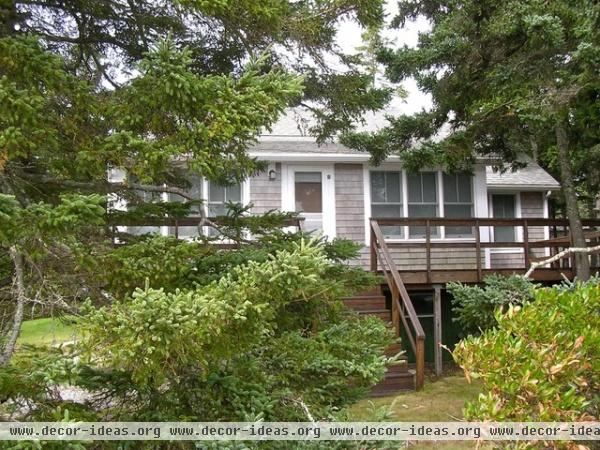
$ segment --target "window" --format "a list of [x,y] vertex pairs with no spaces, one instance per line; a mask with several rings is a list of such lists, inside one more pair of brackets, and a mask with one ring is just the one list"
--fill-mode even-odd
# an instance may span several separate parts
[[211,217],[223,216],[227,214],[228,210],[227,205],[229,203],[241,203],[241,187],[239,184],[228,186],[223,186],[213,182],[208,182],[208,216]]
[[323,205],[323,175],[322,171],[297,171],[293,170],[294,184],[294,189],[295,211],[301,213],[304,218],[303,229],[308,232],[315,232],[319,233],[323,231],[324,224]]
[[[417,218],[422,217],[438,217],[438,211],[437,178],[437,172],[420,172],[418,173],[411,173],[407,175],[408,197],[408,216]],[[409,233],[410,237],[425,237],[425,226],[412,226]],[[438,229],[432,227],[432,235],[438,236]]]
[[[380,170],[370,172],[371,217],[376,218],[432,218],[444,216],[450,218],[473,218],[475,209],[475,195],[473,189],[473,177],[467,173],[445,174],[440,171],[426,171],[411,173],[401,170]],[[381,227],[387,237],[399,239],[405,237],[408,229],[408,238],[426,238],[426,227],[422,225],[414,226],[389,226]],[[467,237],[472,238],[474,234],[474,228],[469,226],[441,227],[431,226],[431,238],[454,238]]]
[[[190,174],[182,173],[181,176],[185,178],[189,183],[185,190],[194,200],[194,204],[190,205],[190,217],[196,217],[200,216],[202,206],[203,192],[203,179],[197,174]],[[198,226],[178,226],[178,235],[181,237],[194,237],[199,235]],[[186,199],[177,194],[169,194],[169,202],[185,202],[189,200]],[[169,227],[169,235],[175,235],[175,227]]]
[[[195,203],[191,207],[190,211],[190,215],[196,217],[200,215],[200,211],[202,198],[203,188],[202,190],[203,180],[199,175],[195,174],[182,174],[181,176],[186,178],[189,184],[184,190],[194,199]],[[185,202],[189,200],[186,199],[177,194],[169,194],[169,202]]]
[[[449,174],[443,173],[444,211],[444,217],[453,218],[468,218],[473,217],[472,177],[467,174]],[[473,236],[473,231],[472,227],[458,227],[445,227],[445,233],[446,237],[469,237]]]
[[297,212],[314,213],[323,213],[322,176],[322,172],[295,172],[294,186],[295,188],[295,208]]
[[[207,213],[208,217],[213,218],[227,215],[228,211],[228,203],[241,203],[241,187],[238,183],[237,185],[225,186],[209,181],[208,186]],[[208,236],[215,236],[219,233],[212,227],[208,227]]]
[[[492,194],[492,202],[493,218],[516,218],[516,197],[512,194]],[[496,226],[494,229],[494,242],[516,242],[516,234],[515,227],[505,226]]]
[[[371,216],[374,218],[396,218],[403,217],[403,212],[402,173],[397,171],[371,171]],[[402,226],[382,226],[382,231],[387,237],[398,238],[403,237]]]
[[[228,210],[227,206],[228,202],[241,203],[241,185],[223,186],[213,182],[206,181],[200,176],[196,174],[181,174],[186,178],[189,183],[185,190],[194,200],[194,204],[191,205],[190,216],[195,217],[200,216],[201,208],[205,208],[208,217],[214,218],[214,217],[226,215]],[[199,235],[199,231],[197,226],[178,226],[178,235],[181,237],[194,237]],[[169,201],[174,202],[183,202],[188,200],[176,194],[169,194]],[[169,227],[169,234],[175,235],[175,227]],[[217,232],[212,229],[208,229],[208,234],[213,235]]]
[[[155,203],[161,201],[161,192],[153,192],[141,190],[134,190],[135,198],[130,200],[128,204],[128,209],[133,211],[141,205],[147,203]],[[160,232],[160,227],[156,226],[129,226],[127,228],[129,233],[135,235],[152,234]],[[140,180],[137,176],[130,174],[128,178],[130,184],[140,184]]]

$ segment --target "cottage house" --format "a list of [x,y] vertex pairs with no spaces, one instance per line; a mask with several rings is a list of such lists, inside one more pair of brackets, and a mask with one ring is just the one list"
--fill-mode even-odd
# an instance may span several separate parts
[[[559,183],[531,159],[523,159],[525,167],[516,171],[499,172],[494,170],[494,160],[481,158],[477,160],[471,173],[447,173],[443,167],[430,167],[413,174],[404,168],[396,155],[376,167],[369,164],[369,155],[349,148],[337,142],[318,145],[314,138],[299,133],[296,126],[289,122],[275,127],[272,133],[263,136],[249,150],[250,155],[266,163],[266,169],[238,185],[222,186],[198,177],[191,177],[191,193],[202,201],[209,218],[224,214],[228,201],[252,205],[251,212],[258,214],[273,210],[298,212],[302,219],[302,229],[325,235],[329,239],[344,237],[362,245],[360,257],[349,262],[385,276],[381,288],[346,300],[348,306],[364,314],[374,314],[393,324],[404,345],[408,359],[390,369],[384,381],[375,390],[380,393],[423,385],[426,360],[432,362],[438,374],[448,354],[440,349],[440,344],[451,345],[459,339],[461,331],[451,319],[451,303],[445,290],[446,282],[481,283],[488,273],[524,273],[531,263],[548,257],[569,246],[568,220],[549,218],[549,196],[560,188]],[[548,267],[536,271],[533,278],[543,282],[555,282],[574,275],[569,261],[563,259]],[[196,226],[140,227],[137,232],[153,231],[185,238],[201,233]],[[586,221],[585,226],[599,226],[600,221]],[[177,200],[177,196],[165,195],[165,199]],[[391,354],[401,350],[399,346],[390,349]],[[409,369],[407,363],[414,363],[415,370]],[[598,240],[598,232],[591,237]]]

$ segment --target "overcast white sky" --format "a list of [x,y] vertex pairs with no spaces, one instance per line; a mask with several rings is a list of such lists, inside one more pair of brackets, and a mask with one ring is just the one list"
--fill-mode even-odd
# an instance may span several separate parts
[[[374,114],[367,114],[363,117],[367,123],[357,126],[360,131],[373,131],[383,127],[387,124],[384,116],[388,115],[397,116],[403,114],[412,114],[423,109],[428,109],[431,105],[431,100],[429,96],[419,91],[414,80],[406,80],[402,86],[408,94],[405,99],[395,98],[385,109]],[[406,45],[411,46],[417,46],[419,32],[426,31],[429,27],[428,22],[422,18],[414,22],[408,23],[401,29],[390,29],[388,25],[383,32],[384,38],[398,47]],[[345,53],[353,53],[363,44],[361,36],[363,31],[353,20],[346,20],[339,25],[338,30],[337,43]],[[289,110],[273,127],[269,135],[282,136],[305,134],[307,130],[299,131],[300,122],[312,122],[301,110]],[[396,14],[398,0],[387,0],[386,7],[386,20],[388,24]],[[335,64],[334,59],[331,64]]]
[[[427,21],[421,18],[416,21],[411,23],[407,23],[405,27],[401,29],[392,29],[386,28],[383,33],[384,37],[392,42],[397,46],[416,46],[419,32],[427,30],[429,27]],[[419,91],[413,79],[402,84],[408,93],[408,97],[403,101],[394,101],[390,106],[393,113],[397,110],[408,114],[416,112],[431,105],[431,100],[428,96]],[[362,44],[361,37],[361,29],[355,22],[346,20],[339,26],[338,43],[344,51],[350,53]],[[387,16],[386,20],[388,24],[397,13],[397,8],[398,0],[387,0],[386,7],[386,12]]]

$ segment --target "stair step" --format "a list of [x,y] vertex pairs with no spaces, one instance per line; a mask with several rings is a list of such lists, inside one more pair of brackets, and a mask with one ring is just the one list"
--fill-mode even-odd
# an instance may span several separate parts
[[387,373],[383,380],[372,388],[371,392],[371,396],[381,396],[392,395],[400,391],[415,390],[415,374],[414,370],[409,370],[399,373]]
[[385,309],[374,309],[370,310],[363,310],[357,311],[359,314],[364,315],[371,315],[379,317],[382,320],[387,323],[392,321],[391,320],[391,314],[389,310]]
[[386,348],[385,355],[389,357],[394,356],[403,351],[403,346],[399,343],[393,343],[387,349]]
[[381,285],[378,285],[374,287],[356,294],[355,296],[363,296],[382,295],[382,292]]
[[382,295],[362,295],[358,296],[346,298],[343,299],[345,306],[351,309],[359,311],[363,310],[367,310],[386,309],[386,298]]
[[408,365],[407,361],[405,359],[401,360],[398,360],[398,361],[394,363],[389,365],[386,374],[387,377],[387,374],[398,373],[404,373],[409,371]]

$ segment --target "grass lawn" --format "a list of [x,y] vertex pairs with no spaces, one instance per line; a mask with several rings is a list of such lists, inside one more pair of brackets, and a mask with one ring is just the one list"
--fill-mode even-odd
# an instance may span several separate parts
[[69,323],[69,317],[64,317],[60,318],[45,318],[23,321],[21,332],[17,344],[42,345],[51,345],[74,340],[75,334],[73,325]]
[[[375,409],[379,407],[387,407],[391,411],[389,420],[398,422],[441,421],[455,421],[463,419],[462,411],[465,401],[476,399],[480,391],[480,385],[476,383],[469,384],[464,377],[457,375],[452,375],[433,381],[427,380],[423,390],[416,392],[404,392],[394,396],[367,399],[361,401],[352,407],[350,420],[365,421],[374,420]],[[409,444],[401,444],[398,448],[421,449],[439,449],[448,450],[471,449],[477,448],[475,443],[457,441],[455,442],[417,442]],[[485,446],[478,447],[483,450],[489,448]]]

